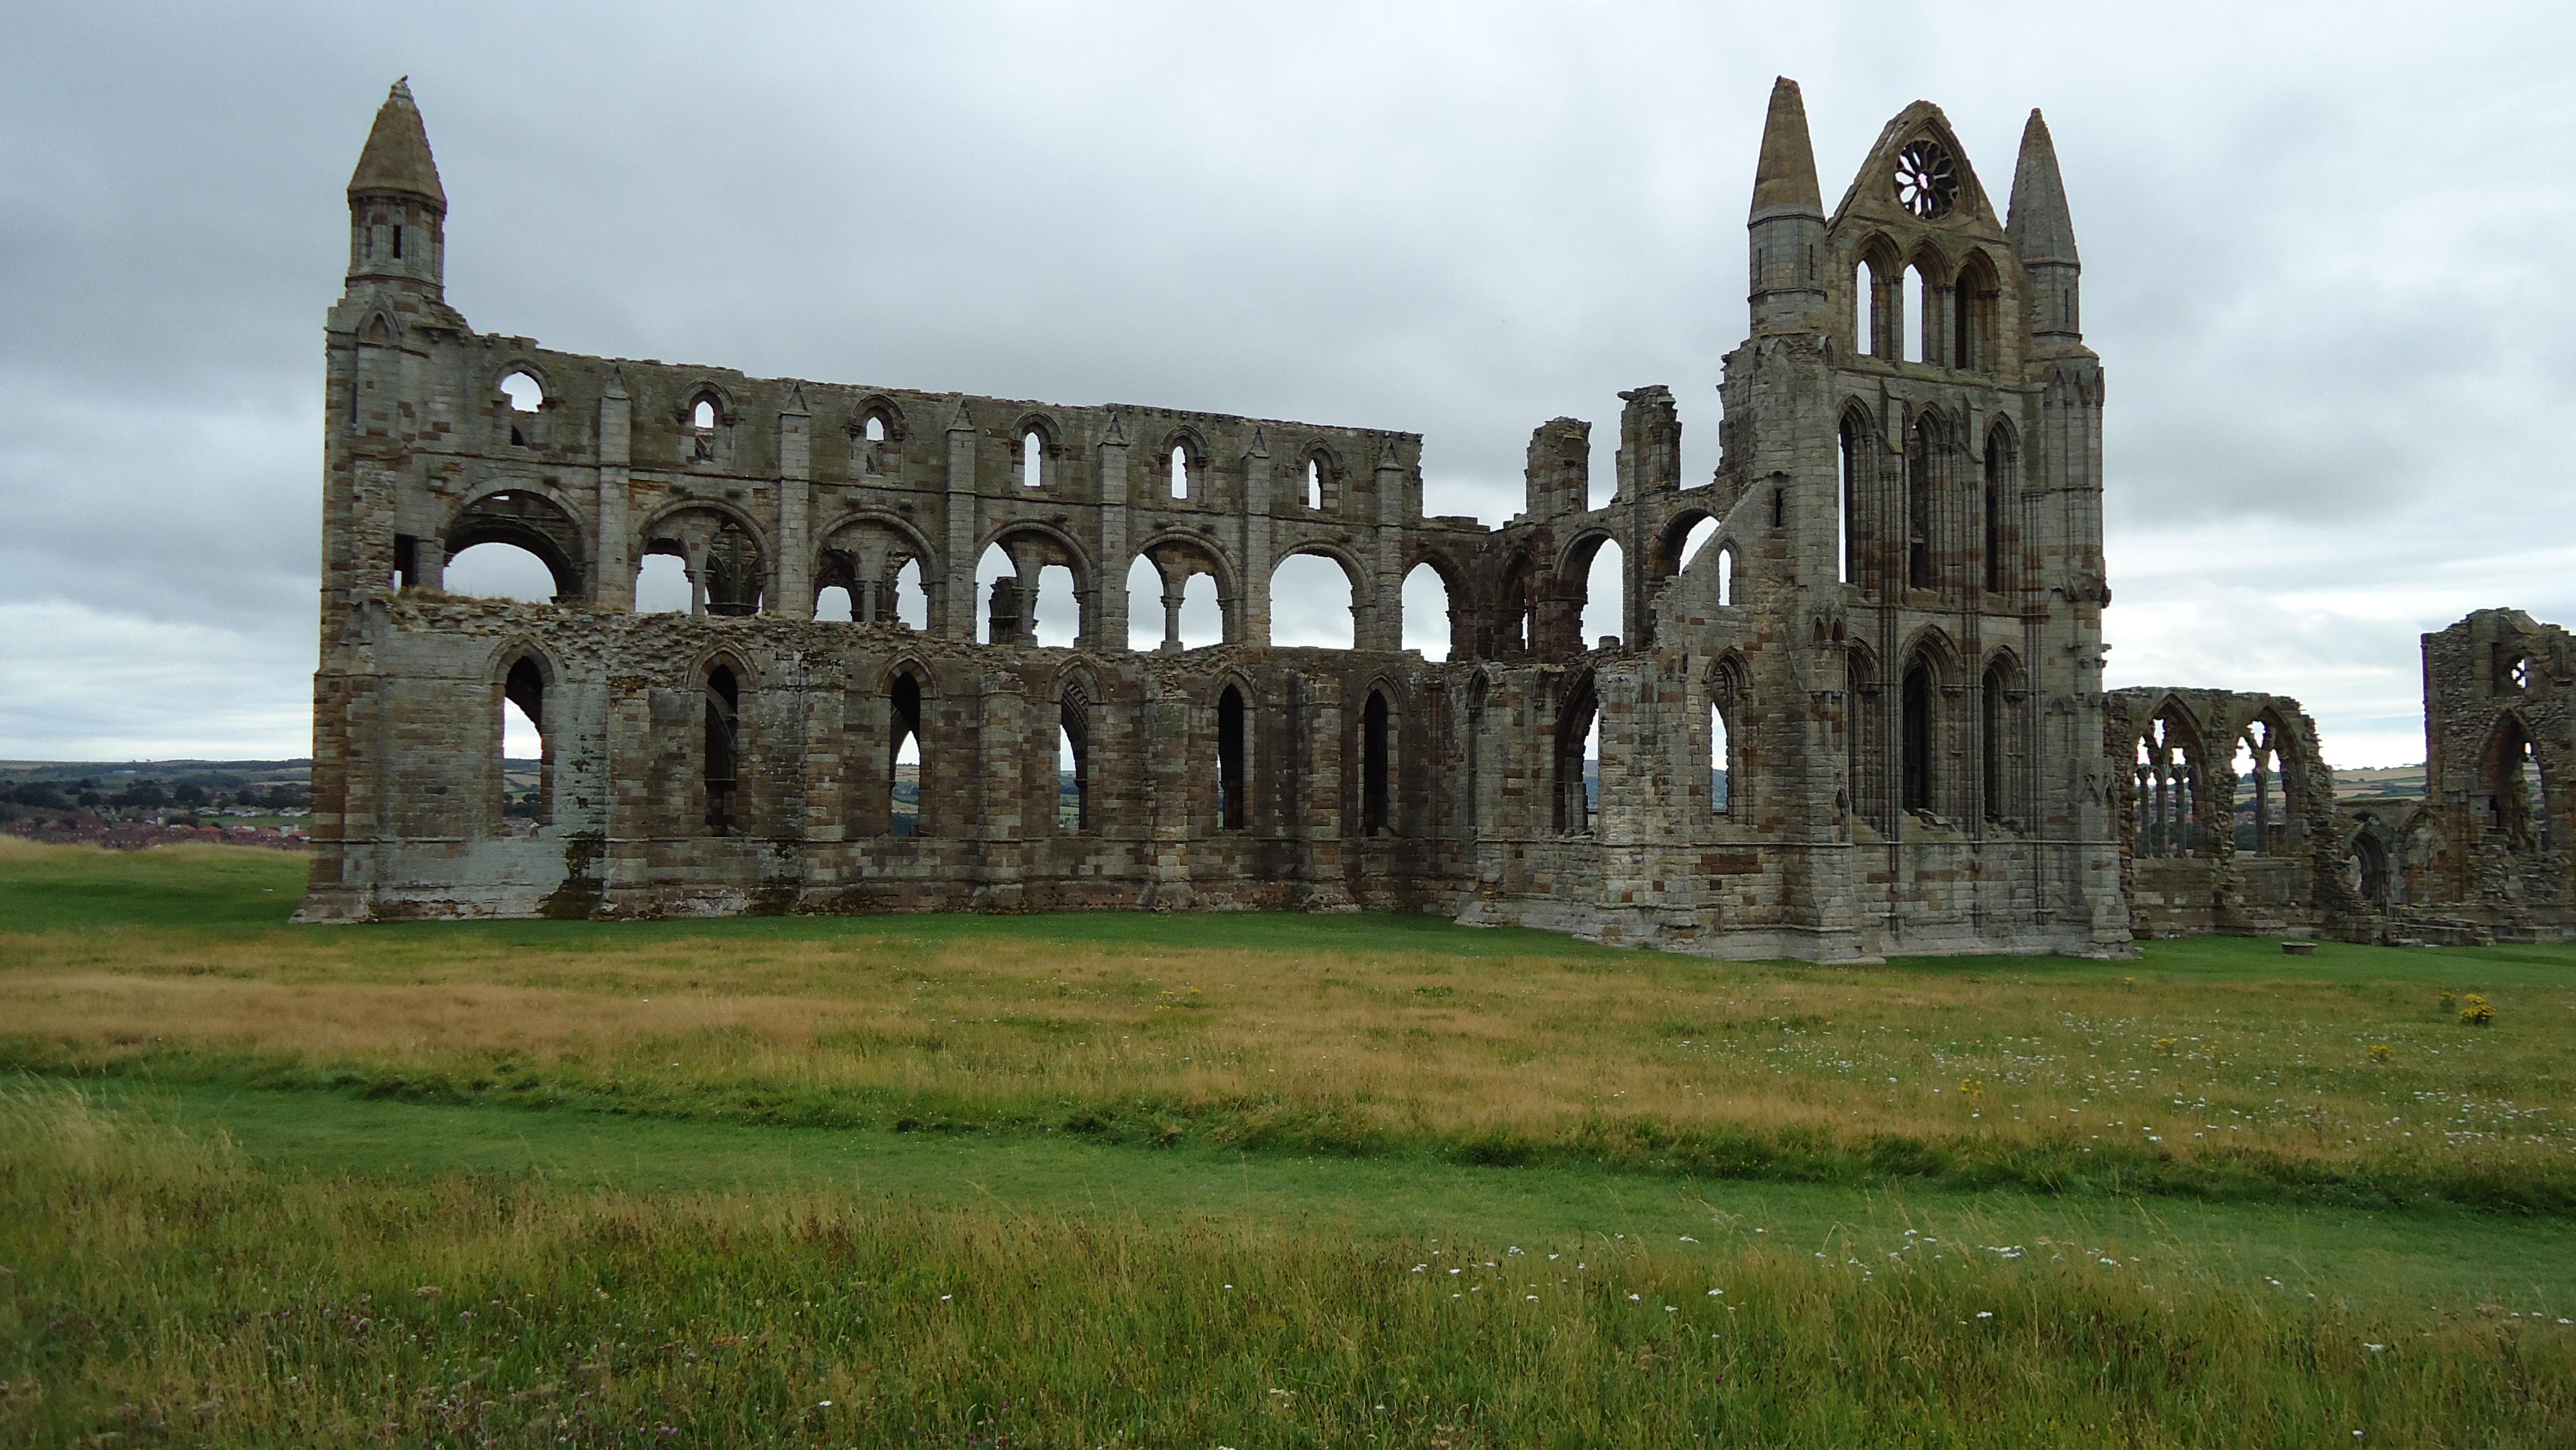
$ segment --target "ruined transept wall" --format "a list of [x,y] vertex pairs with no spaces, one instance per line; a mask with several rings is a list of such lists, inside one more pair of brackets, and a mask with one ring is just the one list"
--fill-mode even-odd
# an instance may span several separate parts
[[[351,183],[350,276],[326,327],[328,402],[311,920],[1087,908],[1428,910],[1707,955],[1863,961],[1898,952],[2124,952],[2138,931],[2364,931],[2390,898],[2461,889],[2560,911],[2566,837],[2563,633],[2530,645],[2510,703],[2444,662],[2436,797],[2412,831],[2451,844],[2387,879],[2355,882],[2364,828],[2337,813],[2311,721],[2281,697],[2102,690],[2102,364],[2081,341],[2077,255],[2051,139],[2034,112],[2001,212],[1936,107],[1918,102],[1889,122],[1836,209],[1824,209],[1796,87],[1774,91],[1748,224],[1751,334],[1724,359],[1718,471],[1684,480],[1676,400],[1662,385],[1624,392],[1610,501],[1592,506],[1590,423],[1551,419],[1530,436],[1522,511],[1499,527],[1423,514],[1419,435],[1133,405],[1074,406],[575,355],[473,329],[443,296],[445,196],[407,89],[388,99]],[[2502,708],[2542,749],[2553,793],[2498,872],[2463,761],[2489,746]],[[1293,555],[1328,557],[1350,579],[1353,649],[1272,647],[1273,575]],[[464,598],[443,588],[448,559],[485,542],[525,548],[555,577],[551,604]],[[1448,659],[1404,649],[1403,581],[1427,564],[1448,591]],[[1591,565],[1612,544],[1623,566],[1618,633],[1582,637]],[[2241,841],[2227,752],[2244,738],[2276,760]],[[501,754],[509,706],[543,739],[538,788],[512,795]],[[1037,643],[1039,581],[1067,570],[1079,619],[1069,647]],[[690,590],[686,612],[637,613],[638,569],[673,556]],[[1181,602],[1199,575],[1213,581],[1223,642],[1182,648]],[[1161,583],[1162,621],[1130,619],[1129,571],[1142,559]],[[849,620],[815,618],[824,590],[848,592]],[[1010,572],[979,589],[978,563],[998,549]]]

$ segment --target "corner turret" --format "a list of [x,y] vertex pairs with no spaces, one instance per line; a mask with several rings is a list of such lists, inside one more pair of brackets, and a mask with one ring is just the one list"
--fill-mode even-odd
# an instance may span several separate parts
[[405,78],[396,82],[378,113],[347,190],[351,221],[348,285],[353,291],[363,284],[386,285],[415,291],[432,301],[443,301],[443,224],[447,205],[422,118]]
[[2053,141],[2039,109],[2032,110],[2025,129],[2011,195],[2007,233],[2028,278],[2027,298],[2034,341],[2042,347],[2080,345],[2080,263]]
[[1825,326],[1824,245],[1825,219],[1801,93],[1795,81],[1780,77],[1771,94],[1749,215],[1750,262],[1748,271],[1753,332],[1757,336],[1820,330]]

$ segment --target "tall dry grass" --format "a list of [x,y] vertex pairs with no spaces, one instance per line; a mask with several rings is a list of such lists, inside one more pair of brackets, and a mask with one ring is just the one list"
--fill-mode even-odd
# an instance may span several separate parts
[[2492,1026],[2464,1026],[2429,985],[2258,980],[2143,984],[2108,973],[1946,974],[1715,965],[1651,956],[1466,957],[1421,950],[1294,952],[1098,943],[915,940],[898,931],[819,940],[593,937],[560,946],[468,934],[270,933],[238,940],[138,929],[0,937],[0,1061],[58,1073],[117,1069],[679,1114],[1277,1144],[1362,1152],[1432,1149],[1501,1163],[1565,1153],[1636,1165],[1829,1177],[1894,1170],[2053,1186],[2095,1177],[2129,1187],[2254,1194],[2290,1191],[2576,1209],[2576,1091],[2564,1042],[2576,987],[2525,986],[2503,994]]
[[2384,1312],[2060,1255],[1945,1254],[1911,1239],[1824,1258],[1747,1239],[1651,1249],[1627,1243],[1349,1245],[1276,1230],[875,1211],[828,1198],[636,1197],[521,1180],[394,1185],[264,1175],[225,1148],[60,1089],[9,1094],[0,1111],[0,1442],[31,1445],[692,1444],[1625,1446],[2550,1445],[2576,1420],[2576,1343],[2567,1327],[2534,1318]]

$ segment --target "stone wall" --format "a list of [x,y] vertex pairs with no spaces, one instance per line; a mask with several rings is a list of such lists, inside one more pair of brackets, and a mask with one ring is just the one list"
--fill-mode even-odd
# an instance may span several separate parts
[[[2077,259],[2051,141],[2034,114],[2003,214],[1936,108],[1919,102],[1890,121],[1835,211],[1825,212],[1795,86],[1774,92],[1749,217],[1752,335],[1724,359],[1720,469],[1705,482],[1682,479],[1679,410],[1663,385],[1624,393],[1611,499],[1591,507],[1589,423],[1560,417],[1532,432],[1522,512],[1499,527],[1423,515],[1419,435],[1130,405],[1059,405],[576,355],[473,329],[443,296],[445,194],[408,92],[389,98],[351,183],[350,275],[330,321],[311,919],[1124,907],[1434,910],[1712,956],[1868,960],[1889,952],[2125,951],[2129,935],[2100,670],[2103,371],[2077,327]],[[1354,649],[1270,646],[1277,564],[1299,553],[1332,559],[1351,581]],[[528,549],[554,576],[551,605],[458,598],[443,589],[447,559],[483,542]],[[538,724],[546,758],[534,817],[503,810],[504,706]],[[1403,649],[1402,581],[1426,565],[1449,593],[1446,661]],[[1080,618],[1070,647],[1039,646],[1032,616],[1043,569],[1069,573]],[[1618,635],[1581,637],[1591,565],[1615,544],[1624,581]],[[1163,648],[1131,651],[1127,578],[1140,558],[1162,583]],[[637,614],[637,570],[656,554],[678,559],[692,600],[687,613]],[[1181,648],[1179,602],[1199,575],[1214,581],[1223,643]],[[1909,268],[1930,304],[1902,328],[1894,320]],[[977,561],[997,548],[1011,571],[978,596]],[[852,599],[849,622],[814,617],[827,589]],[[1929,191],[1899,185],[1927,155],[1943,180]]]

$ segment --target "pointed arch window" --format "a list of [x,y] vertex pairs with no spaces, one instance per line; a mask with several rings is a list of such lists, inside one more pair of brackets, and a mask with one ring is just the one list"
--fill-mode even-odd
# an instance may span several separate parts
[[1043,488],[1048,482],[1048,452],[1045,436],[1032,426],[1023,433],[1016,471],[1019,483],[1025,488]]
[[923,744],[923,694],[919,679],[908,671],[897,675],[889,690],[889,731],[886,774],[888,835],[909,838],[923,834],[926,771]]
[[2269,716],[2257,718],[2240,739],[2232,763],[2235,787],[2233,843],[2238,853],[2256,855],[2286,855],[2288,828],[2288,794],[2280,736]]
[[1240,688],[1228,683],[1218,702],[1217,769],[1218,820],[1221,831],[1239,831],[1245,829],[1246,805],[1247,704]]
[[1709,697],[1710,814],[1720,817],[1735,816],[1742,799],[1743,774],[1741,769],[1740,734],[1746,690],[1740,668],[1731,660],[1721,664],[1711,678]]
[[739,778],[742,752],[739,681],[731,668],[719,664],[709,670],[702,693],[704,731],[702,760],[706,826],[712,836],[735,835],[740,825]]
[[1860,583],[1858,514],[1863,470],[1866,466],[1868,430],[1856,415],[1846,413],[1838,429],[1838,480],[1836,530],[1837,582]]
[[1989,823],[2016,824],[2024,817],[2021,782],[2028,747],[2027,694],[2017,663],[2008,657],[1997,657],[1984,671],[1980,692],[1980,778],[1983,815]]
[[1061,832],[1089,833],[1092,829],[1090,714],[1088,695],[1079,684],[1068,684],[1059,700],[1059,741],[1056,825]]
[[2137,742],[2134,765],[2134,854],[2141,857],[2182,857],[2200,854],[2201,834],[2197,812],[2200,786],[2199,763],[2189,728],[2168,709],[2152,719]]
[[1937,683],[1930,662],[1918,656],[1907,668],[1901,685],[1901,804],[1904,811],[1930,813],[1936,809],[1936,785]]
[[2011,573],[2007,568],[2007,551],[2017,531],[2008,531],[2007,526],[2016,493],[2016,458],[2010,433],[1999,425],[1989,432],[1985,451],[1982,508],[1982,569],[1984,590],[1992,595],[2006,592],[2010,587]]
[[2484,760],[2488,828],[2502,835],[2507,845],[2516,851],[2547,850],[2553,846],[2548,778],[2541,755],[2520,717],[2508,714],[2495,727]]
[[1934,544],[1935,433],[1927,418],[1917,417],[1910,430],[1906,456],[1907,585],[1913,589],[1931,589],[1936,587]]
[[1384,692],[1372,688],[1364,707],[1362,719],[1362,833],[1373,836],[1393,832],[1391,789],[1391,708]]
[[1579,679],[1560,712],[1554,745],[1554,824],[1559,833],[1586,834],[1593,829],[1597,788],[1593,773],[1597,766],[1599,707],[1594,678],[1588,673]]
[[[543,669],[534,656],[522,656],[508,669],[503,686],[503,717],[499,740],[500,804],[504,827],[514,833],[551,825],[554,764],[553,741],[545,723],[546,681]],[[531,752],[535,758],[536,771],[534,783],[524,784],[511,780],[511,764],[526,761]]]

